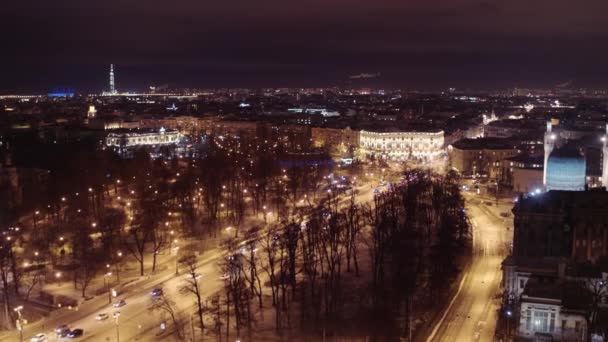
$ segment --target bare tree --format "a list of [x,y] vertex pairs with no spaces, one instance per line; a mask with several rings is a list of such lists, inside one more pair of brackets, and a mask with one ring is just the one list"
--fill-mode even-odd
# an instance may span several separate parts
[[270,226],[268,234],[265,235],[262,241],[262,246],[266,259],[262,267],[268,276],[272,294],[272,304],[275,310],[275,327],[278,331],[281,327],[280,318],[281,307],[279,303],[280,279],[279,280],[278,269],[280,268],[279,261],[279,250],[282,250],[280,241],[280,237],[275,226]]
[[160,295],[151,299],[151,303],[148,310],[155,311],[161,311],[161,317],[168,315],[173,323],[174,327],[174,331],[177,339],[181,341],[185,339],[184,326],[184,320],[180,312],[177,311],[176,305],[174,301],[169,298],[162,292]]
[[195,297],[195,303],[197,307],[197,314],[199,326],[201,330],[201,335],[204,335],[204,312],[206,310],[201,287],[200,280],[201,275],[197,271],[197,262],[195,254],[189,254],[180,258],[180,262],[186,270],[186,285],[182,289]]
[[73,256],[75,265],[74,274],[75,283],[79,285],[82,294],[82,298],[86,296],[86,290],[93,280],[99,273],[102,260],[102,255],[94,246],[94,244],[89,234],[89,230],[81,227],[75,235],[73,242]]

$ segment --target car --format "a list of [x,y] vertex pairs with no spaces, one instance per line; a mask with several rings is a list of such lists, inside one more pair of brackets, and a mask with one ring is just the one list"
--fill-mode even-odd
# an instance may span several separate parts
[[69,326],[65,324],[58,326],[55,330],[57,336],[60,337],[66,337],[67,335],[70,331]]
[[73,329],[68,335],[69,338],[76,338],[78,337],[83,336],[84,332],[83,329]]
[[66,337],[68,336],[71,330],[68,328],[65,329],[57,333],[57,336],[61,338]]
[[63,325],[59,325],[55,330],[56,333],[58,334],[66,330],[67,328],[69,331],[69,326],[66,324],[61,324]]
[[150,293],[150,295],[154,297],[158,297],[162,295],[163,293],[163,292],[162,288],[155,288],[157,289],[153,289]]
[[113,307],[118,308],[123,306],[126,305],[126,301],[123,299],[118,301],[113,304]]
[[30,339],[30,342],[43,342],[48,340],[47,336],[43,333],[39,333]]
[[109,317],[107,313],[101,313],[97,315],[95,319],[98,321],[100,321],[108,319]]

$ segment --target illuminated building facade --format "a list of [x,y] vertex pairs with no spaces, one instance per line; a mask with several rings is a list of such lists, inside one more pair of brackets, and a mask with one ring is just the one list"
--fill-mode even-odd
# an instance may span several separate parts
[[168,145],[175,144],[179,142],[180,133],[175,130],[166,130],[163,128],[157,131],[134,131],[111,133],[106,136],[106,145],[109,147],[124,148],[163,145]]
[[87,118],[95,118],[97,115],[97,111],[94,105],[90,105],[87,114]]
[[425,160],[435,160],[442,154],[444,143],[444,133],[442,130],[432,131],[373,131],[361,130],[359,136],[359,143],[362,154],[369,157],[396,160],[405,160],[413,158]]

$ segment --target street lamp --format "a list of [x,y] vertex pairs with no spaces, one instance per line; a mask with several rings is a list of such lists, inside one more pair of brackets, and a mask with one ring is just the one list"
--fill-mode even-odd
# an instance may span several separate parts
[[[179,246],[175,246],[177,247],[174,247],[176,256],[175,263],[175,271],[176,277],[179,274],[178,269],[178,264],[179,258],[178,256]],[[175,240],[175,243],[177,243],[177,240]]]
[[40,213],[37,209],[34,213],[33,222],[34,228],[36,228],[37,222],[37,218]]
[[507,316],[507,329],[506,333],[507,341],[509,340],[510,334],[510,320],[512,316],[512,312],[511,310],[507,310],[506,312]]
[[55,277],[57,280],[57,285],[60,286],[61,286],[60,281],[61,276],[62,276],[61,272],[57,272],[55,273]]
[[108,285],[109,281],[108,282],[107,278],[112,275],[112,273],[111,272],[107,272],[104,276],[104,286],[106,290],[108,293],[108,301],[110,305],[111,303],[111,291],[110,293]]
[[120,264],[122,260],[122,255],[123,255],[121,251],[118,251],[117,254],[117,259],[115,263],[116,274],[117,278],[117,283],[121,282],[120,281],[120,277],[119,275],[120,269]]
[[17,312],[18,316],[17,323],[17,329],[19,330],[20,336],[20,341],[23,342],[23,329],[22,320],[21,311],[23,308],[23,306],[21,305],[19,306],[14,308],[14,311]]
[[118,342],[120,341],[119,336],[119,320],[120,312],[115,312],[113,315],[115,319],[116,333],[116,341]]

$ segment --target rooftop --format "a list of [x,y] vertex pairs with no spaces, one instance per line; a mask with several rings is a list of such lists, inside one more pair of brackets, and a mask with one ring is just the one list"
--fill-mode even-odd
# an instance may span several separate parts
[[403,124],[399,125],[400,124],[385,125],[378,124],[374,125],[368,125],[361,127],[361,130],[372,132],[382,133],[397,132],[410,132],[433,133],[440,133],[444,131],[440,128],[438,128],[431,125],[412,124],[412,125]]
[[565,211],[566,212],[581,211],[590,212],[588,211],[605,212],[608,216],[608,193],[602,188],[598,188],[584,191],[573,191],[553,190],[533,196],[521,197],[518,201],[513,210],[515,212],[519,211],[540,213],[545,212]]
[[531,129],[535,129],[544,130],[545,124],[542,122],[537,120],[515,119],[505,119],[501,120],[497,120],[489,123],[488,125],[494,127],[499,127],[514,128]]
[[[149,129],[145,128],[143,129],[137,128],[133,129],[125,128],[121,128],[119,129],[114,129],[110,131],[109,135],[116,134],[114,135],[135,134],[156,134],[161,133],[160,130],[154,129]],[[163,128],[164,133],[174,133],[178,132],[177,130],[173,129],[165,129]]]
[[515,148],[511,140],[507,139],[495,138],[484,138],[470,139],[462,139],[454,143],[452,147],[462,150],[477,150],[481,149],[492,150],[506,150]]
[[528,164],[543,164],[544,162],[544,156],[542,155],[533,155],[535,156],[525,154],[521,154],[508,158],[504,159],[506,160],[519,163]]

